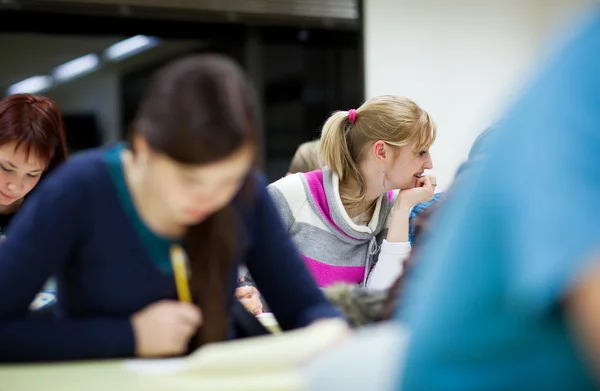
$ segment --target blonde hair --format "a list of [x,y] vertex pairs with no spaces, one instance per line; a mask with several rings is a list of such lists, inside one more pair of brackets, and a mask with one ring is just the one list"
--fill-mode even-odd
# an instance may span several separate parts
[[349,111],[339,111],[332,114],[324,124],[321,135],[320,156],[321,162],[338,176],[341,184],[347,184],[353,179],[359,187],[358,195],[341,194],[343,205],[352,208],[363,202],[366,195],[366,184],[359,169],[365,148],[380,140],[391,146],[400,147],[413,144],[415,156],[422,151],[429,149],[435,140],[437,132],[436,124],[427,112],[410,99],[397,96],[385,95],[372,98],[361,105],[355,112],[354,122],[349,121]]
[[315,141],[306,142],[300,145],[297,149],[290,165],[288,172],[292,174],[297,173],[301,173],[313,171],[322,168],[319,159],[319,154],[320,140],[313,140]]

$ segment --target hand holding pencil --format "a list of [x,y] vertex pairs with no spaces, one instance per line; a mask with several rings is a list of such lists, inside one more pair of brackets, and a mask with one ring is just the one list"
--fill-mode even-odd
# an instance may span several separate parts
[[151,304],[134,314],[131,319],[135,337],[135,348],[137,357],[162,357],[178,355],[186,353],[190,339],[195,335],[202,322],[201,310],[193,304],[189,287],[186,254],[180,246],[174,245],[170,252],[174,278],[177,289],[178,301],[164,300]]

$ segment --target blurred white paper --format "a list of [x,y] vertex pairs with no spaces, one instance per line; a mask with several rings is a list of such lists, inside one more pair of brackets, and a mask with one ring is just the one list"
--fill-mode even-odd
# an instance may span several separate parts
[[186,360],[182,358],[174,358],[170,359],[141,359],[129,360],[124,363],[125,368],[138,373],[163,375],[170,374],[174,374],[180,372],[186,368],[187,364]]

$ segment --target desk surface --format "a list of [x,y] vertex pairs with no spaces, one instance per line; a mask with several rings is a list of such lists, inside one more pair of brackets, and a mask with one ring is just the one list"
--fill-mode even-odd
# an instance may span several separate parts
[[100,362],[73,363],[57,364],[19,365],[0,365],[0,390],[13,391],[44,390],[50,391],[54,390],[73,391],[79,390],[96,391],[113,389],[117,391],[129,389],[133,391],[147,389],[143,383],[148,383],[148,377],[133,371],[129,371],[124,368],[123,362],[115,361]]
[[[300,391],[304,386],[299,372],[294,370],[275,372],[253,374],[246,372],[242,375],[236,376],[235,370],[213,375],[195,374],[191,371],[178,371],[186,365],[186,359],[176,358],[164,360],[120,360],[18,365],[0,365],[0,391],[193,391],[201,390],[220,391]],[[259,318],[260,322],[276,334],[280,330],[274,317],[270,313]]]
[[[197,375],[186,373],[171,374],[167,373],[151,374],[141,368],[145,365],[144,360],[113,361],[78,363],[26,365],[0,365],[0,391],[196,391],[200,390],[221,391],[295,391],[302,390],[302,381],[299,373],[291,372],[271,373],[266,378],[264,374],[237,376],[233,373],[226,376],[220,375],[215,376]],[[171,360],[156,360],[152,365],[165,365]]]

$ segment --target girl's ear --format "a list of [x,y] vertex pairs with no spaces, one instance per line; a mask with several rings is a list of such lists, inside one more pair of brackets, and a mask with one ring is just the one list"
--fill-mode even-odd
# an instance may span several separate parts
[[372,147],[372,151],[377,162],[381,164],[382,165],[386,162],[388,155],[388,153],[385,142],[384,142],[380,140],[374,143]]

